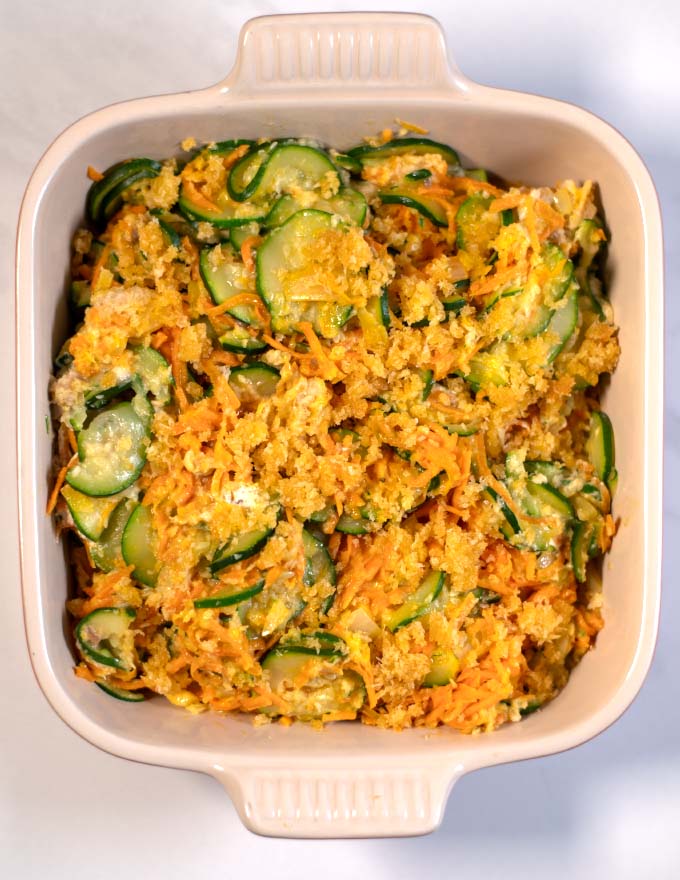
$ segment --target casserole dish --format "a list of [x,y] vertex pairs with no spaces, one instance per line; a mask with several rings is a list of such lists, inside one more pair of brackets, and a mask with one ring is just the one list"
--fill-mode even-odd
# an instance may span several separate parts
[[[107,108],[78,122],[59,137],[40,162],[26,192],[20,222],[17,258],[19,457],[22,571],[27,632],[34,669],[46,696],[63,719],[89,741],[114,754],[141,761],[208,772],[222,781],[249,829],[270,835],[333,837],[419,834],[437,827],[451,785],[467,770],[567,749],[595,735],[618,717],[636,695],[651,661],[658,617],[660,560],[662,348],[662,251],[660,218],[653,185],[639,157],[619,134],[582,110],[550,100],[481,87],[448,66],[441,30],[430,18],[415,15],[333,14],[255,19],[244,27],[235,69],[220,85],[198,92],[136,101]],[[53,357],[66,334],[64,279],[71,237],[81,218],[89,165],[104,168],[129,155],[168,156],[187,135],[201,142],[233,137],[308,136],[343,148],[393,123],[395,116],[429,128],[432,137],[453,144],[467,161],[529,184],[590,177],[598,182],[611,236],[608,265],[610,293],[621,332],[622,358],[603,400],[616,429],[621,476],[614,513],[621,518],[619,536],[604,568],[605,627],[594,651],[583,659],[563,693],[547,709],[485,737],[462,737],[449,730],[390,732],[343,722],[319,732],[301,725],[254,727],[248,718],[186,715],[155,699],[133,707],[84,686],[73,676],[64,603],[67,592],[66,564],[45,511],[53,440],[45,428],[47,385]]]

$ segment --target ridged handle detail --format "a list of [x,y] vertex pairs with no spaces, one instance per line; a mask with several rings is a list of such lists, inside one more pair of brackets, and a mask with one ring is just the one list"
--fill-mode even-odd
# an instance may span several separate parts
[[247,770],[242,768],[233,774],[217,767],[216,776],[225,786],[246,826],[256,833],[278,837],[370,837],[426,834],[439,826],[450,787],[461,773],[430,773],[391,769],[369,772],[297,769]]
[[415,14],[345,13],[330,13],[318,15],[279,15],[252,19],[241,31],[238,54],[233,70],[222,85],[233,92],[249,92],[305,89],[363,88],[398,89],[450,88],[453,81],[442,30],[437,22],[428,16]]

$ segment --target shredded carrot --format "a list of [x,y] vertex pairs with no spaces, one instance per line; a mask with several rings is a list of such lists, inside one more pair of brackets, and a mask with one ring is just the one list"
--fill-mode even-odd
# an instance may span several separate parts
[[58,473],[46,506],[46,510],[47,516],[51,514],[55,507],[68,470],[77,459],[77,455],[74,455],[69,462],[69,463],[61,468]]
[[87,170],[87,175],[90,180],[94,182],[98,182],[104,179],[104,175],[92,166],[88,165]]
[[250,273],[254,268],[253,249],[261,242],[260,236],[254,235],[246,238],[241,245],[241,254],[245,267]]
[[519,206],[522,200],[522,192],[516,192],[495,198],[489,205],[489,211],[495,213],[500,213],[506,210],[515,208]]

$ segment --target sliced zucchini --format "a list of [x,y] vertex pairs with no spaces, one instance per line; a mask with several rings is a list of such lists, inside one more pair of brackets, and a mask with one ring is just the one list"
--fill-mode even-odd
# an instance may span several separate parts
[[260,528],[235,537],[229,540],[216,551],[209,567],[213,575],[228,566],[253,556],[263,548],[274,532],[274,528]]
[[375,165],[388,158],[405,154],[416,155],[437,154],[443,156],[449,165],[456,166],[460,165],[459,157],[455,150],[447,145],[426,138],[412,137],[405,137],[392,140],[384,144],[375,147],[366,145],[360,145],[348,151],[349,156],[358,160],[364,165]]
[[472,387],[474,391],[490,385],[501,386],[507,385],[509,380],[507,360],[503,349],[498,346],[492,349],[477,353],[470,361],[470,370],[464,378]]
[[390,317],[388,293],[385,287],[379,296],[372,297],[368,302],[366,308],[373,318],[376,324],[385,328],[389,328],[391,321]]
[[488,589],[480,587],[476,587],[471,591],[473,595],[477,600],[476,608],[485,608],[500,603],[501,599],[500,594]]
[[191,221],[201,221],[208,222],[218,228],[231,228],[263,221],[266,214],[266,208],[249,203],[245,204],[230,199],[226,191],[218,194],[213,201],[207,200],[199,202],[191,198],[187,186],[183,184],[180,189],[178,204],[182,214]]
[[350,514],[343,512],[339,518],[335,527],[337,531],[346,534],[358,536],[367,534],[368,530],[367,525],[367,520],[363,517]]
[[307,289],[311,286],[305,283],[313,266],[309,261],[315,239],[332,229],[342,232],[331,215],[325,212],[310,209],[298,212],[270,233],[258,250],[256,259],[257,269],[257,290],[271,313],[273,330],[287,335],[293,332],[301,321],[311,321],[318,333],[328,338],[335,336],[350,317],[352,310],[350,306],[330,300],[307,299]]
[[456,678],[460,669],[460,663],[457,657],[452,651],[438,650],[433,653],[430,659],[430,670],[426,676],[422,683],[422,687],[428,688],[444,686],[448,684]]
[[220,336],[219,341],[222,348],[229,351],[241,354],[257,354],[266,350],[268,346],[266,342],[254,336],[241,326],[235,326]]
[[564,348],[575,331],[578,320],[578,293],[576,288],[572,288],[566,295],[560,305],[554,312],[546,329],[545,333],[556,335],[558,340],[549,350],[547,360],[548,364],[552,363]]
[[229,155],[240,146],[247,145],[251,148],[254,146],[255,142],[248,139],[229,139],[210,144],[205,148],[207,153],[215,155]]
[[61,493],[65,500],[77,529],[83,536],[93,541],[99,540],[119,500],[116,496],[99,498],[89,496],[77,491],[71,486],[67,484],[62,487]]
[[317,719],[329,714],[339,712],[357,713],[365,701],[365,688],[363,680],[355,671],[344,668],[346,653],[344,642],[325,633],[315,633],[297,643],[280,644],[267,653],[261,662],[263,670],[268,677],[271,690],[285,701],[286,708],[276,706],[267,711],[271,714],[282,714],[305,720]]
[[259,235],[260,227],[258,223],[250,223],[244,225],[231,228],[229,234],[229,240],[236,252],[240,254],[243,243],[249,238]]
[[432,369],[420,369],[419,374],[423,384],[422,399],[424,401],[428,400],[434,384],[434,375]]
[[98,665],[120,669],[126,671],[132,671],[135,667],[134,636],[130,627],[136,615],[132,608],[126,607],[108,607],[95,610],[80,620],[75,629],[76,642],[85,657]]
[[129,690],[117,687],[107,682],[103,679],[99,679],[94,682],[98,687],[110,696],[122,701],[129,702],[141,702],[146,699],[145,692],[138,690]]
[[[199,260],[199,269],[202,279],[214,302],[218,305],[245,292],[254,293],[251,277],[242,262],[233,260],[233,250],[229,244],[219,244],[212,247],[202,248]],[[245,324],[257,326],[259,322],[256,311],[252,306],[242,303],[226,310],[228,314]]]
[[[347,187],[340,189],[336,195],[328,199],[318,198],[311,207],[315,210],[319,210],[339,216],[345,220],[360,226],[364,223],[367,210],[367,203],[363,194],[353,189]],[[271,228],[281,225],[293,215],[304,208],[292,195],[285,195],[278,199],[266,217],[265,224]]]
[[90,282],[83,280],[73,280],[70,285],[69,291],[72,305],[79,309],[84,309],[90,304],[91,292],[91,287]]
[[135,506],[135,502],[130,499],[122,499],[110,515],[106,526],[100,535],[98,540],[89,546],[90,555],[95,565],[104,572],[109,572],[124,564],[122,553],[122,536],[131,513]]
[[589,558],[589,552],[594,532],[594,524],[585,522],[578,522],[574,527],[572,535],[571,548],[571,560],[575,576],[578,582],[582,583],[586,581],[587,573],[587,565]]
[[615,461],[615,449],[613,428],[609,418],[603,411],[595,411],[591,413],[590,432],[586,444],[586,451],[589,459],[599,479],[605,483],[609,481],[613,472]]
[[565,496],[550,484],[540,484],[528,480],[526,484],[527,491],[540,505],[548,508],[557,515],[566,520],[571,520],[575,519],[575,512],[572,504]]
[[135,566],[132,575],[140,583],[151,587],[155,586],[159,566],[156,553],[158,538],[154,527],[152,514],[148,507],[138,504],[132,511],[123,531],[121,541],[121,551],[125,564]]
[[307,586],[311,586],[320,581],[324,580],[334,587],[336,583],[336,570],[328,551],[322,542],[310,534],[307,530],[303,529],[302,535],[305,560],[305,567],[303,577],[303,583]]
[[232,368],[229,375],[229,383],[232,388],[242,403],[256,403],[275,394],[280,377],[280,373],[276,368],[261,362],[257,362]]
[[94,417],[89,426],[78,434],[78,449],[79,461],[69,469],[66,475],[66,482],[79,491],[92,496],[107,496],[115,494],[130,486],[137,479],[145,464],[148,439],[148,423],[139,413],[133,402],[125,402],[116,405]]
[[502,497],[491,487],[486,487],[485,491],[490,498],[497,504],[504,518],[504,522],[501,526],[501,531],[507,540],[511,540],[513,535],[521,534],[522,529],[516,516]]
[[464,171],[464,177],[481,182],[488,182],[488,172],[484,169],[479,168],[477,169],[468,169]]
[[445,205],[439,200],[431,198],[422,192],[422,188],[412,183],[404,183],[379,191],[378,196],[384,204],[400,204],[415,210],[438,227],[446,228],[449,224],[448,215]]
[[333,158],[335,165],[355,175],[360,176],[362,169],[362,165],[359,160],[344,153],[338,153],[333,155]]
[[238,613],[241,620],[247,627],[249,637],[267,639],[276,634],[283,632],[288,624],[302,613],[306,606],[306,602],[301,594],[301,586],[298,580],[285,579],[277,581],[250,600],[242,602],[239,606]]
[[543,296],[545,303],[551,306],[559,302],[568,290],[574,274],[574,267],[572,261],[568,259],[557,245],[549,243],[544,246],[541,255],[541,261],[542,267],[547,276],[542,285]]
[[129,390],[132,384],[132,376],[130,378],[107,388],[94,388],[87,392],[84,399],[86,408],[91,409],[101,409],[113,400]]
[[420,168],[406,174],[405,177],[407,180],[414,181],[427,180],[432,176],[432,172],[426,168]]
[[231,587],[229,590],[223,590],[211,596],[194,600],[194,607],[198,609],[211,608],[222,608],[235,605],[252,598],[262,592],[265,582],[263,578],[253,584],[246,586]]
[[88,192],[86,200],[86,210],[88,218],[95,226],[105,226],[108,221],[122,205],[124,192],[133,184],[143,179],[156,177],[160,172],[162,167],[159,162],[146,158],[134,158],[112,165],[105,173],[102,179],[92,184]]
[[259,148],[249,153],[233,166],[228,181],[228,190],[232,198],[239,202],[250,200],[260,203],[271,201],[273,197],[301,189],[310,190],[315,189],[328,174],[337,174],[335,167],[326,153],[313,147],[294,143],[282,143],[269,148]]
[[432,571],[424,579],[409,599],[396,609],[388,613],[385,618],[385,624],[390,631],[394,632],[426,614],[431,610],[432,604],[441,592],[444,585],[445,577],[444,573],[440,571]]
[[170,389],[174,382],[170,365],[160,352],[150,347],[140,346],[135,349],[134,369],[142,384],[144,391],[149,393],[162,405],[167,405],[171,399]]
[[484,260],[488,259],[491,252],[491,244],[498,234],[501,224],[501,219],[499,214],[488,210],[492,201],[491,197],[480,194],[475,194],[465,199],[456,213],[456,222],[457,228],[456,239],[458,248],[475,255]]
[[469,303],[466,299],[459,296],[451,296],[442,300],[442,304],[446,313],[451,313],[456,315]]

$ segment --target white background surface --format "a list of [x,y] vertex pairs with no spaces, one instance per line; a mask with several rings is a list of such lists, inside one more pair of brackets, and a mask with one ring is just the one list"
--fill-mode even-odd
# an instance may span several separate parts
[[[0,374],[0,558],[2,565],[0,628],[0,873],[1,877],[88,880],[248,876],[323,880],[360,875],[376,880],[422,876],[437,878],[625,878],[680,878],[680,605],[675,574],[680,568],[680,365],[672,343],[680,329],[680,96],[680,8],[676,1],[574,0],[564,4],[502,0],[346,3],[232,2],[228,0],[117,0],[116,4],[82,0],[14,2],[0,0]],[[77,737],[51,712],[32,675],[25,647],[20,603],[14,460],[13,244],[20,198],[31,169],[55,135],[75,119],[105,104],[138,96],[204,87],[222,78],[232,63],[239,27],[250,16],[275,12],[359,9],[426,11],[442,21],[451,53],[466,74],[482,82],[562,98],[589,108],[620,129],[644,156],[657,185],[664,213],[667,255],[668,398],[666,420],[665,590],[659,646],[650,676],[635,704],[615,726],[592,742],[561,756],[478,772],[462,779],[454,789],[441,830],[430,837],[410,840],[286,841],[257,838],[244,830],[223,790],[213,779],[201,775],[134,764],[104,754]]]

